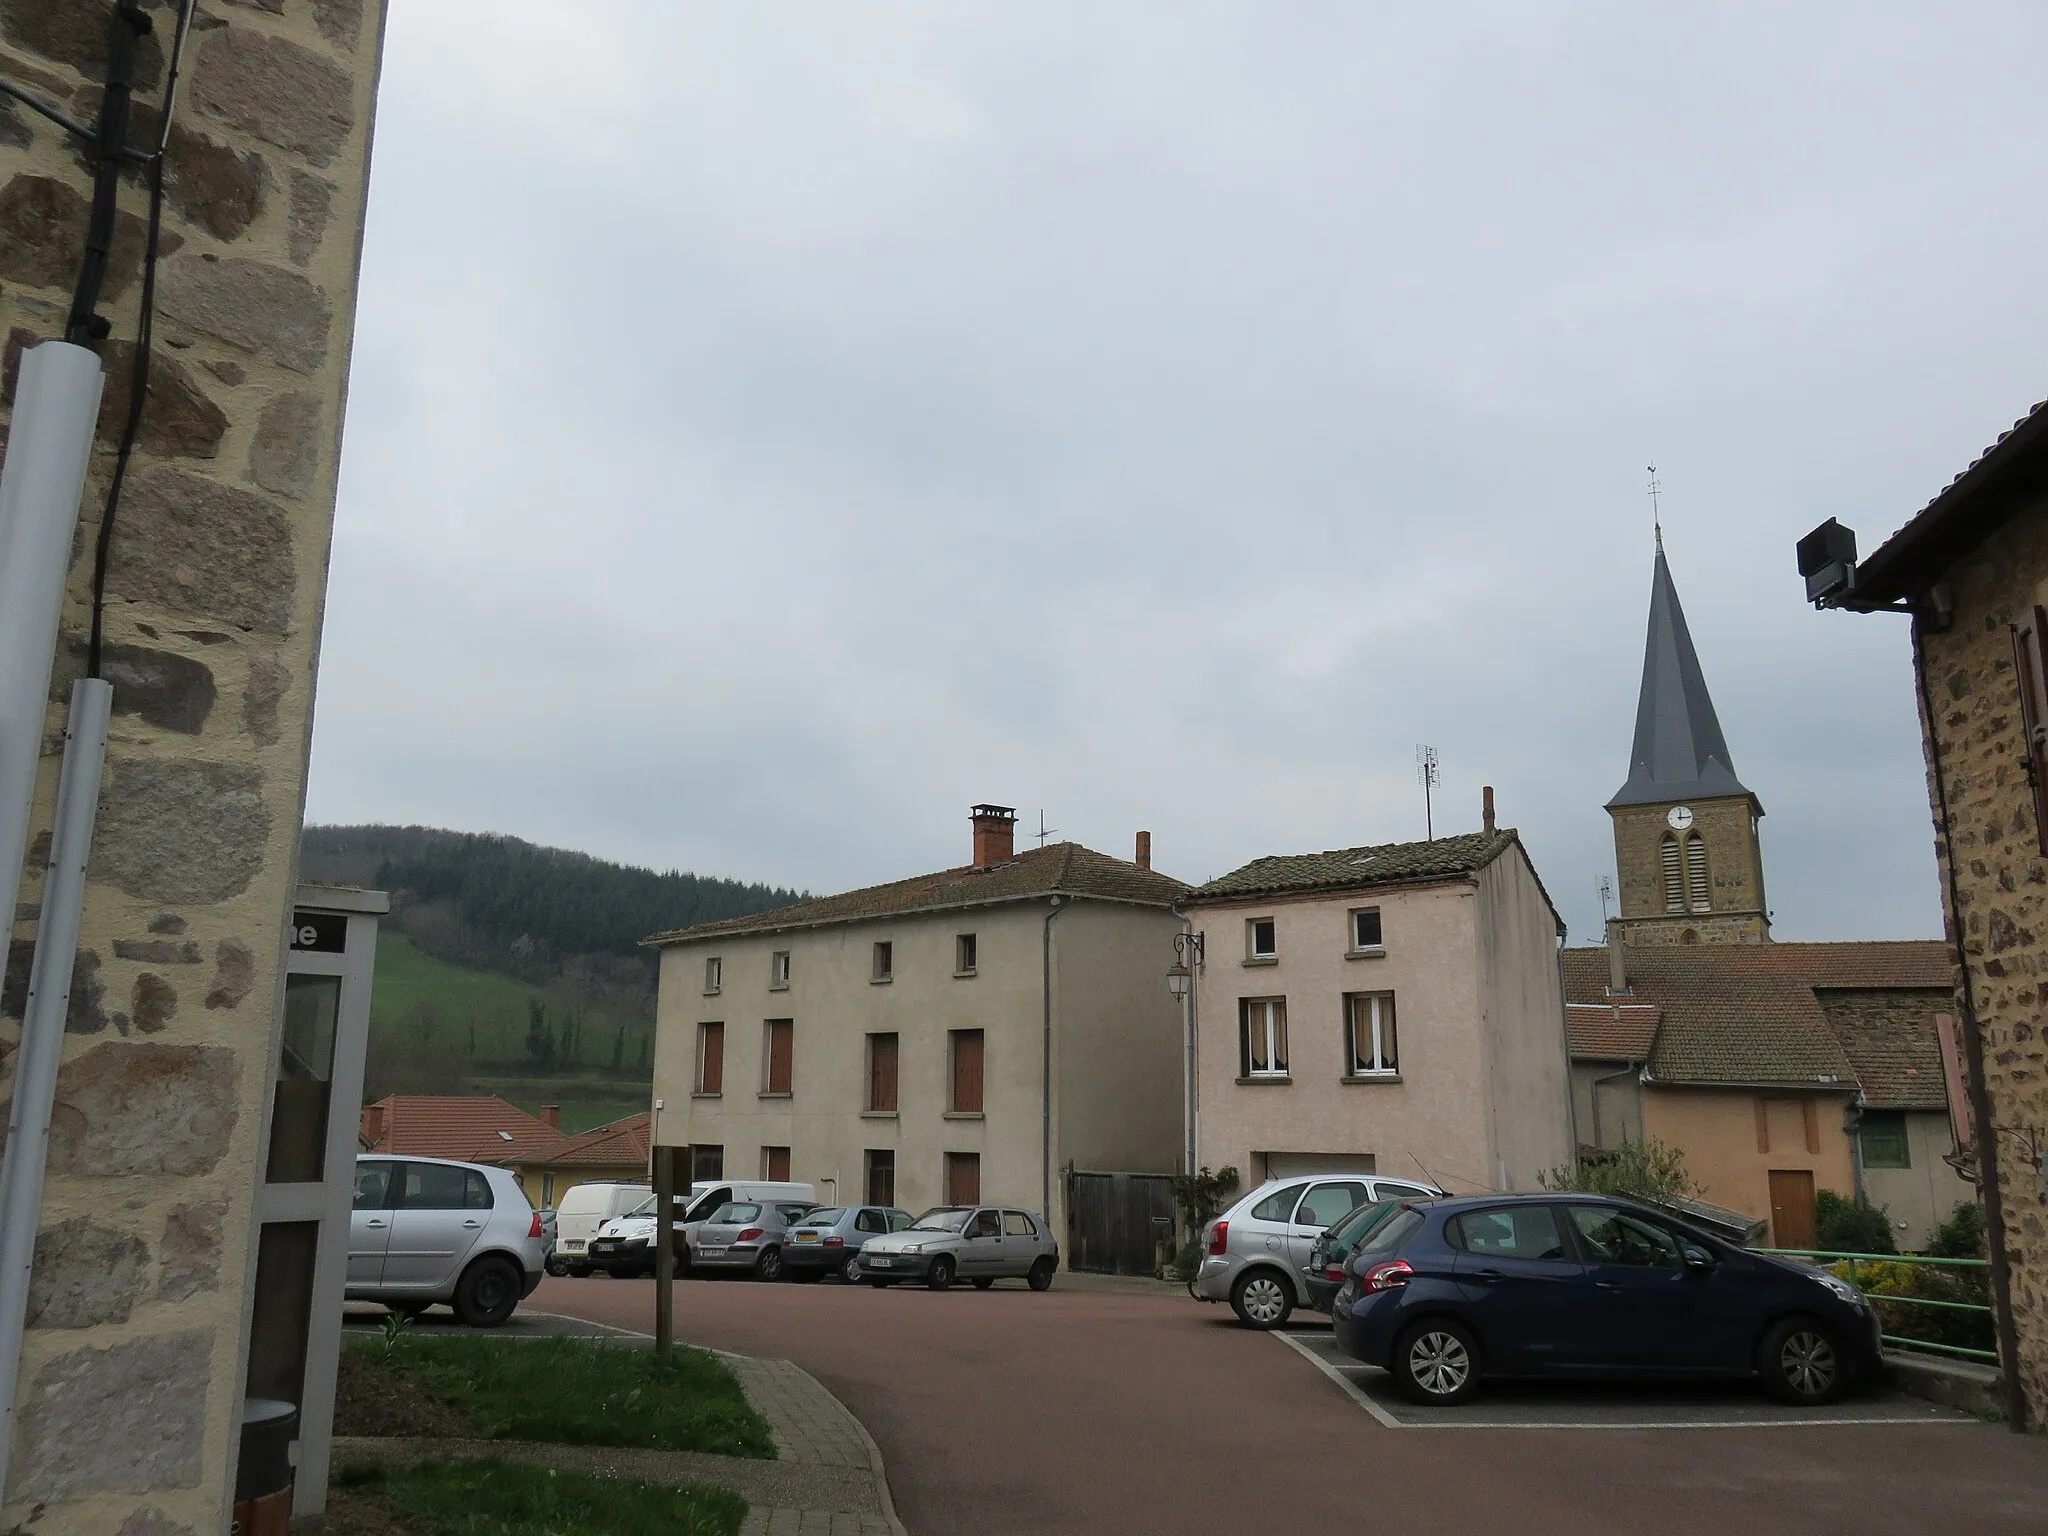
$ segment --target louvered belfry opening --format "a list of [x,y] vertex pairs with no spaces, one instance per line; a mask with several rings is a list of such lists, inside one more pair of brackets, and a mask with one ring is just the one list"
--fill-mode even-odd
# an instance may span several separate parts
[[1692,910],[1697,914],[1711,911],[1710,890],[1704,841],[1695,831],[1687,837],[1685,851],[1686,877]]
[[1684,887],[1680,851],[1676,837],[1667,834],[1662,840],[1660,852],[1661,856],[1666,910],[1672,912],[1684,911]]

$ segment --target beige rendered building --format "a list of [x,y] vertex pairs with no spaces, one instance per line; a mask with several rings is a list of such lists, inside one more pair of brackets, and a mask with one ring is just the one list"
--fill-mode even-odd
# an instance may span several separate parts
[[1065,1170],[1171,1173],[1179,1166],[1183,1069],[1180,1010],[1164,982],[1181,922],[1172,905],[1187,888],[1149,869],[1068,842],[1015,852],[1013,810],[976,806],[972,863],[922,876],[652,937],[660,957],[654,1084],[656,1145],[688,1148],[689,1178],[788,1178],[815,1183],[822,1199],[865,1199],[920,1210],[938,1204],[997,1200],[1044,1211],[1055,1235],[1066,1233]]
[[1571,1162],[1573,1149],[1558,949],[1561,924],[1514,830],[1491,827],[1490,794],[1487,830],[1439,840],[1261,859],[1199,888],[1187,901],[1201,947],[1194,991],[1199,1068],[1196,1140],[1201,1165],[1238,1168],[1245,1186],[1299,1171],[1350,1170],[1429,1178],[1452,1192],[1534,1188],[1539,1173]]

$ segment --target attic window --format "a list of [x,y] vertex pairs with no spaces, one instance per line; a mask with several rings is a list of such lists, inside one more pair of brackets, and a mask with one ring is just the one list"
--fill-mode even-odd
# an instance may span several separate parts
[[502,1129],[497,1132],[498,1137],[503,1141],[508,1143],[513,1141],[514,1137],[512,1133]]

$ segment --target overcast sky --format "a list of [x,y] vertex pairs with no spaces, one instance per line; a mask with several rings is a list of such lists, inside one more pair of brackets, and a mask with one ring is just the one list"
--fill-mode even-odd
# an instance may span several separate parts
[[1938,935],[1940,915],[1903,620],[1816,614],[1803,604],[1792,541],[1832,514],[1874,547],[2048,389],[2045,13],[2038,4],[1697,5],[721,4],[391,0],[307,815],[500,831],[631,862],[832,890],[966,862],[969,804],[991,799],[1121,857],[1149,827],[1159,868],[1199,881],[1260,855],[1421,837],[1416,743],[1439,748],[1438,831],[1473,830],[1489,782],[1580,942],[1596,938],[1612,846],[1603,804],[1626,778],[1653,554],[1645,466],[1661,470],[1666,547],[1740,775],[1763,801],[1767,886],[1782,939]]

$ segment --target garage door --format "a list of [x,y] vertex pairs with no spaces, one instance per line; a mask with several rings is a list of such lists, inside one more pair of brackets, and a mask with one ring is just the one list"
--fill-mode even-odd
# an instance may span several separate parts
[[1374,1154],[1282,1151],[1268,1151],[1254,1155],[1263,1162],[1262,1178],[1269,1179],[1324,1173],[1376,1173]]

